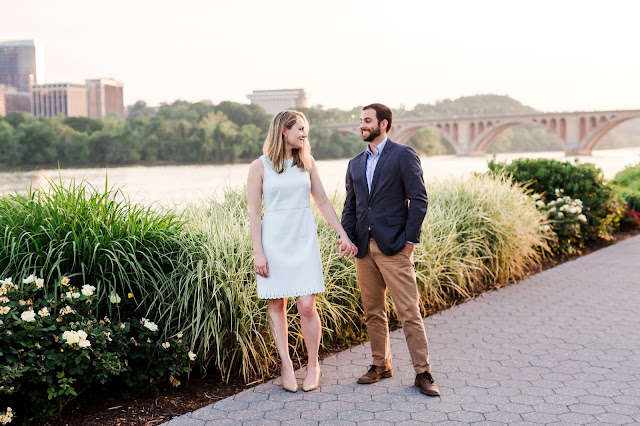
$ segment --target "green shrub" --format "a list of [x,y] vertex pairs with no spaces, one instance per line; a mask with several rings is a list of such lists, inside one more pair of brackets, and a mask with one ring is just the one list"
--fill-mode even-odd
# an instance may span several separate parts
[[509,173],[516,181],[527,185],[532,191],[541,195],[546,204],[554,198],[556,189],[563,189],[565,195],[574,200],[581,200],[583,204],[583,214],[587,217],[587,222],[581,225],[581,234],[586,241],[602,238],[608,238],[617,226],[622,215],[622,207],[613,187],[606,183],[601,170],[590,163],[564,162],[548,159],[516,159],[509,164],[492,161],[488,164],[490,173]]
[[629,188],[636,191],[640,191],[640,164],[629,166],[625,167],[622,171],[618,172],[611,182],[621,187]]
[[[8,404],[20,418],[45,421],[59,415],[64,406],[88,388],[107,383],[119,377],[120,383],[132,387],[139,387],[153,381],[170,382],[177,386],[179,375],[190,372],[190,365],[195,357],[178,335],[164,340],[160,339],[158,327],[147,319],[134,317],[112,321],[108,316],[96,317],[96,286],[85,285],[77,289],[66,276],[58,283],[45,285],[45,280],[31,275],[22,280],[22,285],[14,284],[10,277],[0,281],[0,405]],[[127,301],[114,293],[110,298],[116,312]],[[57,289],[58,299],[52,298],[51,288]],[[148,359],[155,360],[150,367]]]
[[640,211],[640,164],[632,166],[628,166],[617,174],[611,182],[617,186],[619,195],[624,199],[625,205],[628,212],[633,211]]

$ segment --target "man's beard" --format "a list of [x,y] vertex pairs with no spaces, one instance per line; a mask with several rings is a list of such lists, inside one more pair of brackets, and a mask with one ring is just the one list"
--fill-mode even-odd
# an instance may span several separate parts
[[371,142],[372,141],[376,138],[381,135],[381,133],[380,126],[378,126],[374,129],[370,129],[369,132],[369,136],[365,138],[364,135],[362,135],[363,139],[363,141],[367,142]]

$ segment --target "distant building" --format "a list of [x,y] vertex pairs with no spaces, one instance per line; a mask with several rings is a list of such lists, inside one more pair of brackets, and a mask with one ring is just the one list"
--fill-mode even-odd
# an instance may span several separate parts
[[87,106],[87,111],[88,117],[96,119],[103,119],[111,115],[123,120],[126,118],[123,95],[123,83],[107,78],[100,78],[102,79],[86,80]]
[[31,85],[44,83],[44,52],[42,47],[37,40],[24,40],[20,41],[8,41],[0,43],[0,84],[15,87],[18,92],[29,92]]
[[31,115],[38,116],[53,117],[59,114],[66,116],[87,116],[87,91],[85,85],[69,83],[61,83],[57,84],[31,85]]
[[306,107],[306,95],[304,89],[285,89],[281,90],[254,90],[252,94],[247,95],[252,104],[256,104],[260,106],[269,114],[275,114],[281,111],[289,109],[294,109],[302,107]]
[[0,84],[0,115],[6,115],[7,112],[18,111],[31,112],[30,103],[30,92],[18,92],[15,87]]

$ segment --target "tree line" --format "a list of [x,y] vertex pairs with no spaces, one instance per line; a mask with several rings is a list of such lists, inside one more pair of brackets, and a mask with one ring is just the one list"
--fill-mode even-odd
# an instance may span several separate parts
[[[260,155],[271,117],[259,106],[225,101],[217,104],[205,101],[193,103],[180,101],[151,108],[141,101],[128,108],[128,117],[124,122],[113,118],[99,120],[83,117],[35,117],[23,112],[10,112],[0,118],[0,164],[15,166],[28,165],[54,165],[69,166],[148,163],[230,163],[255,159]],[[327,130],[330,123],[358,122],[361,106],[351,110],[325,109],[321,105],[302,109],[310,120],[312,152],[317,159],[342,158],[352,157],[365,148],[359,135],[345,135]],[[394,111],[394,118],[430,117],[495,113],[520,113],[534,110],[506,96],[478,95],[451,100],[445,100],[430,104],[418,104],[411,110],[401,107]],[[516,126],[501,133],[489,148],[489,152],[514,152],[562,150],[561,142],[539,127]],[[454,154],[453,148],[436,130],[422,129],[407,143],[424,155]],[[606,136],[601,146],[620,144],[620,136]],[[640,134],[631,130],[628,134]]]

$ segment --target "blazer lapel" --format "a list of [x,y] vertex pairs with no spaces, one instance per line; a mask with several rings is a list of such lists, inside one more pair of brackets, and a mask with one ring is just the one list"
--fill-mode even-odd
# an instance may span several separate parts
[[390,151],[394,147],[394,143],[389,139],[388,139],[385,145],[384,149],[381,154],[381,156],[377,163],[375,168],[374,173],[370,195],[370,199],[374,193],[376,186],[377,181],[382,173],[383,167],[385,163],[389,156]]

